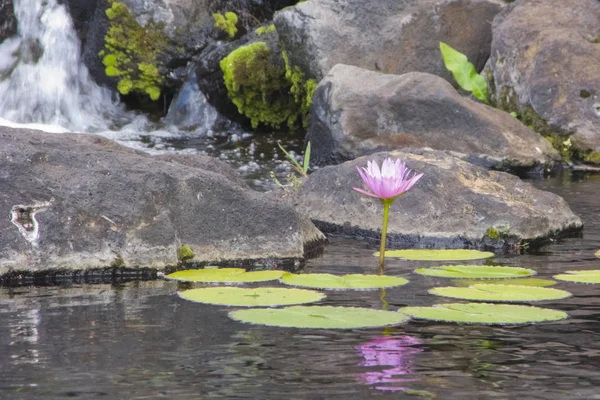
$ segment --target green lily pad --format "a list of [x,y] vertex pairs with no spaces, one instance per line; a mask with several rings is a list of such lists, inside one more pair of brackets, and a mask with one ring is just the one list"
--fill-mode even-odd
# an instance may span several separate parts
[[[385,257],[396,257],[408,260],[439,261],[461,261],[483,259],[493,257],[495,253],[474,250],[460,249],[437,250],[433,249],[409,249],[407,250],[389,250],[385,251]],[[379,257],[379,251],[373,254]]]
[[519,305],[492,304],[484,303],[453,303],[451,304],[441,304],[430,307],[406,307],[399,310],[402,312],[416,318],[430,320],[452,322],[482,324],[522,324],[536,322],[551,321],[555,321],[567,318],[569,316],[564,312],[551,309]]
[[423,268],[417,269],[413,272],[423,275],[461,279],[467,278],[490,279],[495,279],[520,278],[537,274],[534,270],[519,267],[497,266],[467,265],[448,265],[446,266],[439,266],[428,268]]
[[505,302],[527,302],[532,301],[555,300],[570,297],[572,294],[566,291],[557,289],[534,287],[530,287],[515,285],[476,284],[468,288],[460,287],[439,287],[428,290],[430,294],[460,299],[482,301]]
[[204,268],[206,269],[188,270],[179,271],[165,276],[166,279],[169,279],[192,282],[217,283],[233,283],[256,282],[260,282],[279,279],[284,273],[284,271],[275,270],[271,270],[247,272],[241,268]]
[[589,283],[593,284],[600,283],[600,270],[574,270],[570,271],[567,271],[563,274],[555,275],[552,277],[558,280],[565,281],[581,283]]
[[300,289],[274,288],[250,288],[228,287],[210,287],[187,290],[178,292],[179,297],[183,299],[195,302],[230,306],[259,307],[302,304],[319,301],[326,297],[325,294],[316,291]]
[[399,312],[386,311],[362,308],[323,306],[294,306],[281,309],[257,309],[233,311],[229,313],[230,318],[241,322],[283,327],[310,328],[335,329],[350,329],[391,326],[400,324],[410,319],[405,315]]
[[534,278],[512,279],[497,279],[491,280],[487,279],[457,279],[452,282],[456,285],[463,287],[468,287],[477,284],[511,285],[514,285],[530,287],[547,287],[552,286],[557,284],[558,282],[548,279]]
[[291,274],[287,273],[281,278],[281,282],[287,285],[322,289],[341,290],[351,289],[356,290],[366,290],[384,288],[404,285],[408,283],[406,279],[401,277],[381,275],[347,274],[349,275],[340,276],[329,274]]

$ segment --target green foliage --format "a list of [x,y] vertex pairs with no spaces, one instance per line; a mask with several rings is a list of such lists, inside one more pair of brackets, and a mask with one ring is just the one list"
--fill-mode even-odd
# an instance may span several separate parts
[[444,43],[440,41],[440,49],[444,63],[447,69],[451,71],[456,81],[461,88],[467,91],[472,92],[475,97],[487,103],[487,83],[485,79],[482,75],[477,74],[473,64],[469,62],[466,56]]
[[276,29],[274,24],[271,24],[271,25],[264,27],[262,26],[256,29],[255,32],[258,36],[272,32],[274,32]]
[[522,324],[527,323],[559,320],[567,318],[567,314],[561,311],[520,305],[490,304],[482,303],[456,303],[452,304],[439,304],[432,307],[404,307],[400,311],[413,317],[422,319],[440,321],[467,323],[488,324]]
[[472,279],[474,278],[485,279],[518,278],[536,275],[534,270],[519,267],[497,266],[469,265],[447,265],[445,266],[437,266],[429,268],[424,268],[416,269],[414,272],[422,275],[463,279],[461,278]]
[[381,327],[398,325],[408,320],[407,316],[399,312],[386,311],[363,308],[322,306],[293,306],[280,309],[252,309],[229,312],[229,317],[237,321],[254,324],[262,324],[270,326],[325,329],[354,329],[372,327]]
[[238,16],[233,12],[227,12],[223,15],[218,13],[214,13],[213,17],[215,21],[214,27],[222,30],[226,32],[231,39],[236,36],[237,30]]
[[304,75],[297,67],[292,70],[287,61],[287,57],[283,54],[284,68],[272,60],[271,50],[265,42],[255,42],[248,45],[239,47],[223,59],[220,64],[224,77],[224,81],[228,91],[228,96],[237,107],[240,113],[250,118],[252,127],[255,128],[262,124],[278,128],[285,122],[291,130],[300,118],[304,126],[307,126],[308,116],[313,92],[317,83],[313,80],[304,81]]
[[319,301],[325,298],[325,294],[311,290],[299,289],[275,288],[249,288],[227,287],[212,287],[187,290],[178,293],[179,297],[183,299],[195,302],[242,307],[258,307],[303,304],[315,302]]
[[117,89],[124,95],[134,92],[145,93],[153,100],[157,100],[160,96],[163,79],[159,72],[159,62],[156,57],[163,52],[167,44],[161,25],[150,21],[144,28],[137,22],[125,5],[113,0],[109,0],[110,7],[105,11],[110,21],[109,29],[105,37],[105,48],[100,52],[107,76],[119,78]]
[[180,261],[187,261],[193,259],[195,255],[191,249],[188,245],[183,244],[179,247],[177,254],[179,262]]
[[[428,249],[409,249],[405,250],[391,250],[385,251],[385,257],[398,257],[403,259],[414,260],[441,261],[449,261],[470,260],[483,259],[493,257],[494,253],[475,250],[459,249],[446,249],[442,250]],[[377,252],[373,255],[379,257],[380,252]]]
[[308,175],[308,171],[309,167],[311,146],[309,141],[307,144],[302,165],[299,164],[292,155],[291,155],[278,143],[279,148],[283,151],[286,157],[292,165],[293,168],[301,175],[305,177]]
[[401,286],[409,283],[405,278],[393,276],[379,275],[350,274],[342,276],[321,273],[319,274],[295,274],[287,273],[282,276],[281,282],[287,285],[322,289],[341,290],[352,289],[357,290],[365,290]]

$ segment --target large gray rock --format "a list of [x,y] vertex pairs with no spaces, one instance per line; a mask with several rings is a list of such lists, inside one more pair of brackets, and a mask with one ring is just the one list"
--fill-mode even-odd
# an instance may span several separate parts
[[538,242],[565,231],[582,228],[582,222],[569,208],[566,202],[557,195],[536,189],[531,185],[510,174],[483,169],[440,151],[426,150],[414,150],[377,154],[315,171],[293,196],[289,198],[301,212],[306,213],[323,232],[380,239],[383,207],[379,200],[359,194],[351,187],[365,187],[355,168],[366,166],[368,160],[377,160],[380,166],[384,157],[399,158],[406,162],[408,167],[424,175],[409,192],[394,202],[390,209],[388,236],[391,247],[475,248],[488,247],[510,250],[526,242]]
[[[492,50],[489,66],[495,89],[491,94],[500,108],[519,113],[524,121],[543,133],[564,139],[570,137],[574,149],[583,156],[592,159],[590,151],[600,152],[600,2],[596,0],[565,1],[561,0],[530,0],[516,2],[494,19]],[[596,154],[596,162],[600,163],[600,154]]]
[[427,72],[441,76],[454,82],[444,66],[439,49],[439,42],[443,41],[465,54],[480,70],[488,59],[491,39],[491,21],[505,4],[499,0],[381,0],[375,1],[353,0],[310,0],[276,13],[275,23],[284,47],[288,52],[292,64],[297,65],[310,77],[320,80],[337,63],[353,65],[367,69],[392,74],[400,74],[413,71]]
[[340,64],[335,66],[319,84],[314,95],[307,138],[312,144],[311,165],[335,164],[377,151],[397,149],[407,147],[429,147],[440,150],[450,150],[461,154],[466,158],[490,168],[505,170],[515,170],[551,167],[560,157],[547,140],[529,129],[510,115],[459,95],[451,85],[441,78],[430,74],[413,72],[398,76],[382,74],[350,66]]
[[[36,131],[1,128],[0,133],[0,268],[0,276],[12,271],[34,272],[57,268],[80,269],[115,266],[160,268],[178,263],[177,252],[182,244],[187,244],[196,255],[192,261],[207,262],[277,258],[302,258],[307,245],[324,238],[309,220],[298,215],[290,206],[265,198],[264,194],[247,189],[228,177],[233,172],[216,160],[199,160],[168,158],[157,158],[128,149],[100,137],[74,134],[53,134]],[[210,164],[210,169],[199,168]]]

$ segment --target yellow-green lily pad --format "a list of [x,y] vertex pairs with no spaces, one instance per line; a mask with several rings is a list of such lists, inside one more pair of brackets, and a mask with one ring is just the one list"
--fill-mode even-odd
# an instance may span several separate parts
[[[461,249],[447,249],[443,250],[437,249],[408,249],[404,250],[385,250],[385,257],[395,257],[410,260],[435,261],[461,261],[483,259],[493,257],[495,253],[475,250]],[[373,254],[378,257],[380,253],[377,252]]]
[[497,266],[469,265],[446,265],[427,268],[416,269],[414,272],[422,275],[460,279],[497,279],[520,278],[537,274],[534,270],[519,267]]
[[536,307],[517,305],[496,304],[482,303],[453,303],[449,304],[439,304],[432,307],[404,307],[400,311],[415,318],[438,321],[479,324],[496,324],[500,325],[509,324],[523,324],[536,322],[553,321],[561,320],[567,318],[569,315],[561,311]]
[[326,297],[323,293],[311,290],[299,289],[277,288],[251,288],[229,287],[210,287],[204,288],[192,289],[178,292],[179,297],[183,299],[195,302],[219,305],[249,307],[266,307],[286,305],[304,304],[319,301]]
[[392,326],[401,324],[410,318],[400,312],[386,311],[363,308],[326,306],[292,306],[281,309],[253,309],[234,311],[229,313],[230,318],[241,322],[282,327],[336,329],[351,329]]
[[550,279],[532,278],[512,279],[496,279],[492,280],[488,279],[458,279],[452,281],[456,286],[467,287],[477,284],[481,284],[508,285],[514,285],[532,287],[547,287],[552,286],[557,284],[558,282]]
[[531,287],[516,285],[478,284],[468,287],[439,287],[428,290],[430,294],[441,296],[467,300],[501,302],[525,302],[551,300],[563,299],[572,296],[572,293],[562,290],[549,288]]
[[191,282],[218,283],[237,283],[260,282],[279,279],[284,273],[284,271],[276,270],[269,270],[248,272],[241,268],[204,268],[206,269],[187,270],[179,271],[165,276],[166,279],[170,279]]
[[592,284],[596,284],[600,283],[600,270],[573,270],[571,271],[567,271],[563,274],[554,275],[553,278],[558,280],[571,282]]
[[281,282],[287,285],[322,289],[339,290],[371,290],[404,285],[409,282],[405,278],[394,276],[376,275],[351,274],[340,276],[329,274],[296,274],[286,273],[281,277]]

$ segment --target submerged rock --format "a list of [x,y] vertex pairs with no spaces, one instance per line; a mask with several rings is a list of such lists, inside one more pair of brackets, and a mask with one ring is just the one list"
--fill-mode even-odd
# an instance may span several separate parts
[[311,165],[335,164],[378,151],[412,147],[428,147],[460,153],[464,158],[489,168],[512,171],[551,168],[560,158],[557,152],[545,138],[529,129],[509,114],[461,96],[448,82],[434,75],[416,72],[399,75],[386,75],[338,63],[319,84],[314,95],[307,138],[312,144]]
[[[256,261],[272,258],[302,259],[306,246],[324,238],[309,220],[301,216],[288,205],[266,198],[264,194],[250,190],[227,177],[232,171],[216,159],[190,160],[188,155],[180,160],[175,157],[158,158],[126,148],[97,136],[73,134],[53,134],[36,131],[1,128],[0,133],[0,227],[0,276],[13,271],[36,272],[60,268],[71,269],[85,269],[113,266],[161,268],[178,263],[178,249],[186,244],[196,256],[190,261],[211,262],[242,260]],[[208,165],[210,160],[211,170],[197,167]]]
[[311,78],[321,80],[334,65],[341,63],[390,74],[399,74],[415,71],[433,73],[454,82],[451,76],[444,66],[439,49],[439,42],[443,41],[465,54],[475,65],[478,70],[482,69],[489,56],[491,37],[490,22],[505,5],[499,0],[383,0],[374,1],[354,0],[309,0],[276,13],[275,23],[284,47],[288,52],[292,64],[297,65]]
[[559,145],[569,137],[573,148],[564,148],[576,152],[585,160],[600,163],[600,2],[596,0],[565,1],[561,0],[531,0],[516,2],[494,19],[492,50],[489,66],[488,80],[492,80],[494,91],[491,96],[500,108],[519,113],[522,120],[544,134],[551,135],[560,140]]
[[494,248],[509,251],[531,242],[535,244],[563,232],[582,228],[582,221],[570,209],[565,201],[557,195],[540,190],[510,174],[483,169],[440,151],[418,149],[377,154],[315,171],[290,199],[300,212],[307,214],[323,232],[380,239],[383,208],[379,200],[359,194],[351,187],[365,187],[355,168],[366,166],[368,160],[377,160],[380,166],[384,157],[400,158],[407,163],[408,167],[424,175],[409,192],[392,204],[390,211],[388,234],[389,248],[425,247],[430,248]]

